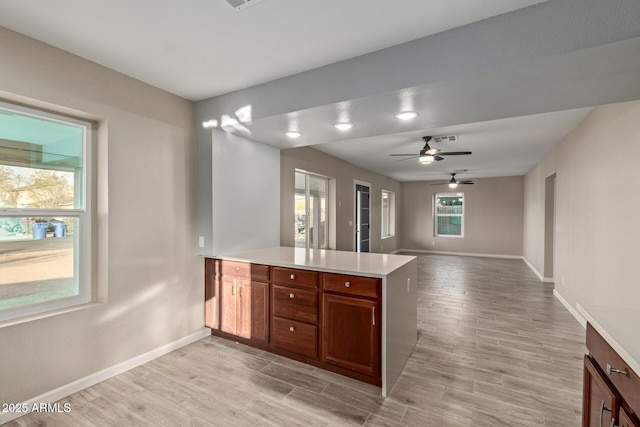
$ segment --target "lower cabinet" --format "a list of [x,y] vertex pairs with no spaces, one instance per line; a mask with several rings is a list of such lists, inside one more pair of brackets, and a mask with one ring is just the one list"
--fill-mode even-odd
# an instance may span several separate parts
[[237,262],[215,259],[205,259],[205,325],[212,329],[212,334],[231,339],[364,381],[381,386],[381,279]]
[[254,282],[249,279],[241,278],[236,278],[232,276],[222,276],[220,283],[220,314],[220,329],[224,332],[244,338],[266,342],[268,338],[268,283]]
[[587,335],[586,342],[589,354],[584,356],[583,427],[615,426],[622,427],[640,427],[639,417],[640,411],[640,377],[631,369],[627,365],[621,357],[591,325],[587,323]]
[[589,356],[585,355],[584,366],[584,389],[583,426],[593,427],[610,426],[619,410],[619,401],[614,390],[609,385]]
[[266,344],[269,340],[269,267],[261,265],[251,265],[244,263],[228,262],[215,259],[205,259],[205,325],[214,331],[219,331],[261,344]]
[[322,301],[322,343],[321,360],[342,367],[371,376],[377,377],[379,373],[379,322],[377,317],[379,312],[379,306],[378,302],[355,297],[324,293]]
[[318,289],[319,272],[275,267],[273,276],[274,282],[272,286],[272,344],[274,348],[290,351],[308,358],[316,359],[318,354]]

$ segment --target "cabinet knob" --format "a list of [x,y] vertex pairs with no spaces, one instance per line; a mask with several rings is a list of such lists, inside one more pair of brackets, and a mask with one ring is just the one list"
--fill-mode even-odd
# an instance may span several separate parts
[[292,293],[290,293],[289,296],[290,299],[294,299],[295,297],[296,296]]
[[235,270],[236,272],[241,270],[240,269],[239,267],[235,267]]
[[348,280],[347,282],[345,282],[344,286],[348,288],[352,285],[351,284]]
[[291,331],[289,332],[294,332],[295,328],[295,326],[290,326],[289,330]]
[[295,279],[295,275],[293,274],[291,274],[290,277],[291,280],[294,280]]

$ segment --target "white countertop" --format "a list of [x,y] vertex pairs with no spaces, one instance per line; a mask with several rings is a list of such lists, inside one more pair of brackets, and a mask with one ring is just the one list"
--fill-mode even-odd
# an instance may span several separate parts
[[215,256],[221,259],[279,266],[358,275],[372,277],[384,277],[416,258],[412,256],[371,253],[362,253],[343,251],[286,247],[273,247],[271,248],[259,249],[245,252]]
[[577,309],[594,328],[611,346],[636,374],[640,375],[640,309],[625,309],[611,308],[599,306],[582,306],[577,303]]

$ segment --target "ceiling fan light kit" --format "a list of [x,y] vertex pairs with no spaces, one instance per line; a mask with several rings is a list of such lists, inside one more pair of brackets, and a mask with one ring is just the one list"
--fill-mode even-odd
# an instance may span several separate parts
[[428,155],[421,155],[419,158],[419,162],[422,164],[428,164],[432,163],[435,159],[434,156]]
[[466,180],[460,181],[455,178],[456,173],[451,173],[451,179],[447,182],[434,183],[431,185],[448,185],[449,188],[454,189],[458,187],[458,185],[472,185],[475,183],[474,182],[470,180]]
[[[425,136],[421,138],[425,143],[424,147],[420,150],[418,154],[389,154],[389,156],[396,156],[407,157],[407,159],[401,159],[406,160],[413,158],[419,158],[420,164],[428,164],[434,161],[440,161],[445,158],[441,156],[454,155],[471,155],[472,151],[444,152],[437,148],[431,148],[428,142],[432,140],[432,136]],[[457,140],[457,136],[455,139]]]

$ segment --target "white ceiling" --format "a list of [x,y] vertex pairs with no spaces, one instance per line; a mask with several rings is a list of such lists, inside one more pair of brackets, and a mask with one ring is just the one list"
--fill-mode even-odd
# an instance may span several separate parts
[[[238,13],[223,0],[189,0],[183,3],[172,0],[47,0],[1,0],[0,5],[0,25],[60,48],[190,100],[200,100],[274,80],[448,30],[545,1],[537,0],[406,0],[399,2],[384,0],[264,0]],[[468,169],[467,178],[497,176],[523,175],[588,114],[591,108],[562,111],[539,109],[554,112],[470,123],[455,112],[482,108],[482,103],[463,102],[453,111],[434,101],[434,94],[451,95],[440,88],[414,88],[414,107],[421,114],[412,124],[402,123],[393,118],[403,94],[403,90],[261,118],[222,129],[281,148],[308,145],[357,165],[403,181],[444,178],[453,170]],[[474,155],[450,157],[428,166],[419,165],[418,160],[398,161],[387,154],[402,152],[418,152],[422,145],[421,136],[455,134],[460,138],[455,145],[439,147],[445,150],[471,150]],[[291,127],[292,120],[305,128],[303,137],[295,141],[283,138],[283,131]],[[356,125],[349,133],[339,134],[331,126],[344,115]],[[521,72],[543,74],[555,63],[540,63],[539,68],[521,67]],[[458,100],[470,93],[468,86],[459,84]],[[564,57],[554,64],[560,69],[565,67]],[[501,76],[495,74],[486,78],[500,80]],[[637,50],[634,44],[629,46],[631,53]]]
[[540,0],[416,0],[264,0],[238,13],[224,0],[46,0],[1,0],[0,5],[0,25],[80,56],[188,99],[199,100],[251,86],[392,46],[544,1]]

